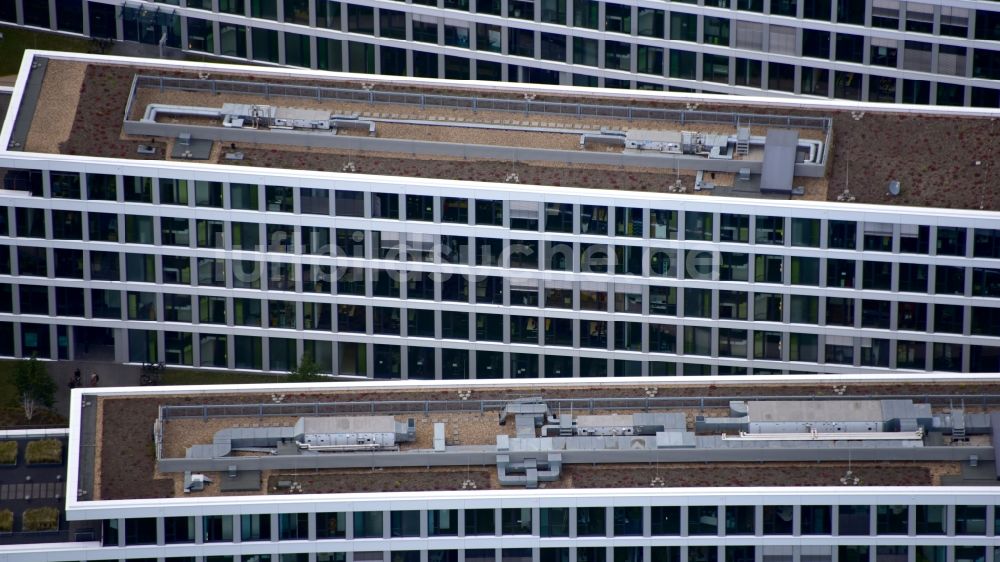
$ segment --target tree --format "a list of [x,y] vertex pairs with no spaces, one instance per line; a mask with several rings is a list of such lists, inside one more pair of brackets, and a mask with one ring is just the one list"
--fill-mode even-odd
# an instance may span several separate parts
[[56,387],[44,364],[38,361],[33,355],[30,359],[18,361],[14,375],[14,381],[24,409],[26,418],[30,420],[35,412],[35,408],[40,404],[50,409],[54,403]]
[[28,393],[23,393],[21,402],[24,410],[25,419],[29,421],[33,418],[37,404],[36,400]]
[[310,358],[303,356],[295,367],[291,372],[288,378],[288,382],[315,382],[324,380],[324,377],[321,376],[319,366]]

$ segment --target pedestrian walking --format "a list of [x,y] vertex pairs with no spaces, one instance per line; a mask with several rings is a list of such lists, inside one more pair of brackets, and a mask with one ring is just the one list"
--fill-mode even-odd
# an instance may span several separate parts
[[95,372],[93,372],[90,377],[90,386],[93,387],[97,387],[99,384],[99,375]]

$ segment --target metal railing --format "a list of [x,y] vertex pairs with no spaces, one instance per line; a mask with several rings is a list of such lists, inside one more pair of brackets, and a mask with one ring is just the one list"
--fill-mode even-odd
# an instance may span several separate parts
[[496,98],[488,97],[396,92],[228,80],[178,78],[137,75],[134,80],[133,88],[128,104],[129,109],[138,88],[153,88],[161,91],[176,90],[208,92],[214,95],[222,93],[259,96],[264,98],[283,97],[321,101],[330,100],[376,104],[412,105],[424,109],[429,107],[478,111],[495,111],[539,116],[618,119],[632,121],[637,119],[676,122],[683,125],[701,123],[724,124],[736,127],[784,127],[828,131],[832,119],[824,117],[799,116],[653,108],[621,105],[590,104]]
[[[511,400],[471,400],[364,401],[335,402],[175,405],[161,405],[160,419],[250,417],[366,415],[386,415],[500,412]],[[638,410],[642,411],[687,409],[728,408],[730,401],[779,400],[842,400],[857,401],[859,396],[818,396],[814,395],[792,396],[775,396],[672,397],[595,398],[566,398],[544,399],[552,412],[586,412],[616,410]],[[897,395],[866,395],[865,400],[898,399],[909,399],[938,406],[947,405],[959,405],[984,407],[1000,405],[1000,394],[953,395],[937,394]]]

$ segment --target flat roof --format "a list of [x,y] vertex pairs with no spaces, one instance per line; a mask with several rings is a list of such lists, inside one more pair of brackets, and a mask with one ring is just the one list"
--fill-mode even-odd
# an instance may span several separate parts
[[[798,138],[820,142],[826,151],[821,178],[795,174],[791,186],[804,188],[806,199],[836,201],[846,187],[859,203],[1000,210],[1000,197],[987,185],[1000,152],[999,111],[808,100],[794,100],[649,92],[620,92],[585,88],[375,77],[323,72],[43,53],[48,60],[24,146],[25,152],[161,162],[168,170],[178,127],[204,125],[198,118],[166,115],[154,122],[166,126],[164,136],[129,135],[123,125],[127,115],[136,124],[151,103],[220,108],[227,103],[263,103],[293,109],[327,108],[335,116],[374,123],[375,137],[344,125],[342,137],[356,144],[316,147],[270,141],[290,134],[245,136],[238,141],[215,140],[207,162],[227,166],[247,166],[457,180],[639,191],[668,192],[671,183],[657,163],[670,155],[615,149],[606,163],[559,162],[555,155],[569,154],[582,159],[609,155],[594,143],[581,148],[580,139],[585,135],[627,135],[630,130],[662,129],[648,140],[666,139],[665,130],[735,137],[740,123],[670,122],[636,117],[644,111],[674,111],[686,114],[756,116],[760,125],[750,125],[754,137],[765,137],[776,125],[763,118],[777,115],[799,119]],[[268,88],[269,96],[206,93],[190,84],[217,84],[244,81]],[[719,172],[712,181],[715,194],[745,196],[733,178],[739,174]],[[731,165],[738,169],[743,157],[759,175],[766,147],[751,147],[746,156],[732,155]],[[293,88],[338,90],[340,99],[311,102],[302,93],[288,94]],[[136,77],[171,78],[186,85],[168,88],[139,87]],[[413,95],[457,100],[454,106],[412,104]],[[573,105],[616,109],[584,115],[556,113]],[[696,169],[680,169],[680,178],[688,193],[694,193]],[[785,151],[780,172],[763,177],[780,177],[783,191],[787,182],[789,157],[796,151]],[[30,83],[27,76],[20,78],[15,101],[25,105]],[[490,109],[467,107],[473,99],[494,101]],[[888,195],[889,181],[900,181],[901,195]],[[455,165],[455,147],[465,144],[461,167]],[[434,148],[428,153],[398,149],[417,145]],[[479,147],[493,147],[500,158],[485,157]],[[375,139],[393,150],[371,150]],[[370,103],[369,96],[381,95],[382,102]],[[827,130],[809,124],[828,121]],[[520,113],[527,104],[536,109]],[[141,144],[154,150],[140,152]]]
[[[289,493],[322,494],[378,494],[399,492],[524,489],[499,483],[497,475],[497,435],[515,435],[513,415],[504,426],[497,421],[500,411],[513,400],[543,398],[555,414],[564,413],[604,416],[618,414],[623,421],[640,412],[684,414],[690,431],[696,415],[725,416],[729,400],[834,399],[845,408],[870,403],[854,399],[906,398],[933,405],[935,414],[947,413],[953,404],[978,404],[967,412],[987,413],[1000,397],[1000,376],[978,377],[973,392],[966,379],[942,382],[929,378],[822,377],[760,378],[751,388],[722,377],[708,381],[634,379],[543,381],[414,381],[236,386],[88,389],[74,391],[71,407],[70,485],[84,492],[69,502],[75,507],[90,509],[105,502],[159,498],[183,500],[234,496],[282,496]],[[663,450],[654,463],[617,461],[577,464],[569,451],[560,478],[540,485],[544,489],[632,488],[656,485],[674,488],[711,488],[733,486],[833,486],[850,464],[866,486],[887,486],[998,485],[968,471],[960,460],[923,455],[903,462],[871,445],[857,444],[840,451],[851,456],[810,457],[808,462],[766,452],[760,459],[748,449],[743,460],[692,462],[677,449]],[[260,467],[260,487],[250,492],[241,484],[238,491],[225,491],[223,485],[238,466],[240,474],[256,458],[274,459],[258,442],[231,453],[222,470],[202,471],[211,481],[202,492],[184,492],[185,475],[177,470],[190,446],[212,444],[220,430],[235,429],[248,435],[257,429],[289,428],[301,417],[371,414],[393,416],[398,423],[414,419],[415,439],[390,450],[363,453],[365,463],[353,466],[349,452],[325,452],[318,455],[339,455],[338,467],[313,470],[301,462],[292,468]],[[448,459],[415,466],[406,460],[407,455],[430,453],[439,423],[444,424],[446,447],[440,458],[464,454],[460,465]],[[980,453],[980,465],[988,467],[992,458],[988,436],[975,436],[955,454]],[[163,465],[153,454],[153,427],[157,426],[159,459],[174,459]],[[371,463],[375,453],[389,463],[373,471]],[[926,449],[945,450],[947,444],[928,440]],[[844,394],[829,380],[848,381]]]

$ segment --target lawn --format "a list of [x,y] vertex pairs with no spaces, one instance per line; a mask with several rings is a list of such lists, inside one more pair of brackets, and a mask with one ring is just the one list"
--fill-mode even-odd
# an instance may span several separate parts
[[[20,403],[17,390],[14,381],[14,374],[18,361],[12,360],[0,360],[0,429],[6,429],[22,427],[36,427],[65,426],[66,421],[61,415],[41,407],[30,421],[25,419],[23,409]],[[2,32],[7,36],[6,28]],[[4,61],[0,60],[0,65]]]
[[186,370],[168,370],[161,376],[160,385],[188,385],[211,384],[258,384],[282,382],[285,378],[284,376],[277,377],[272,375],[265,375],[249,373],[208,371]]
[[58,463],[62,462],[63,445],[62,441],[55,439],[43,439],[29,442],[26,447],[25,458],[28,464],[53,463]]
[[14,374],[16,366],[18,362],[11,360],[0,360],[0,408],[11,407],[19,407],[18,393],[14,380]]
[[12,465],[16,464],[17,459],[18,443],[15,441],[2,441],[0,444],[0,465]]
[[24,511],[22,521],[22,531],[43,531],[58,530],[59,522],[59,509],[50,507],[43,507],[39,508],[29,509]]
[[37,49],[79,52],[88,52],[91,48],[91,40],[87,39],[6,26],[0,26],[0,33],[4,34],[0,44],[0,76],[5,76],[17,74],[22,60],[23,52],[27,49]]

